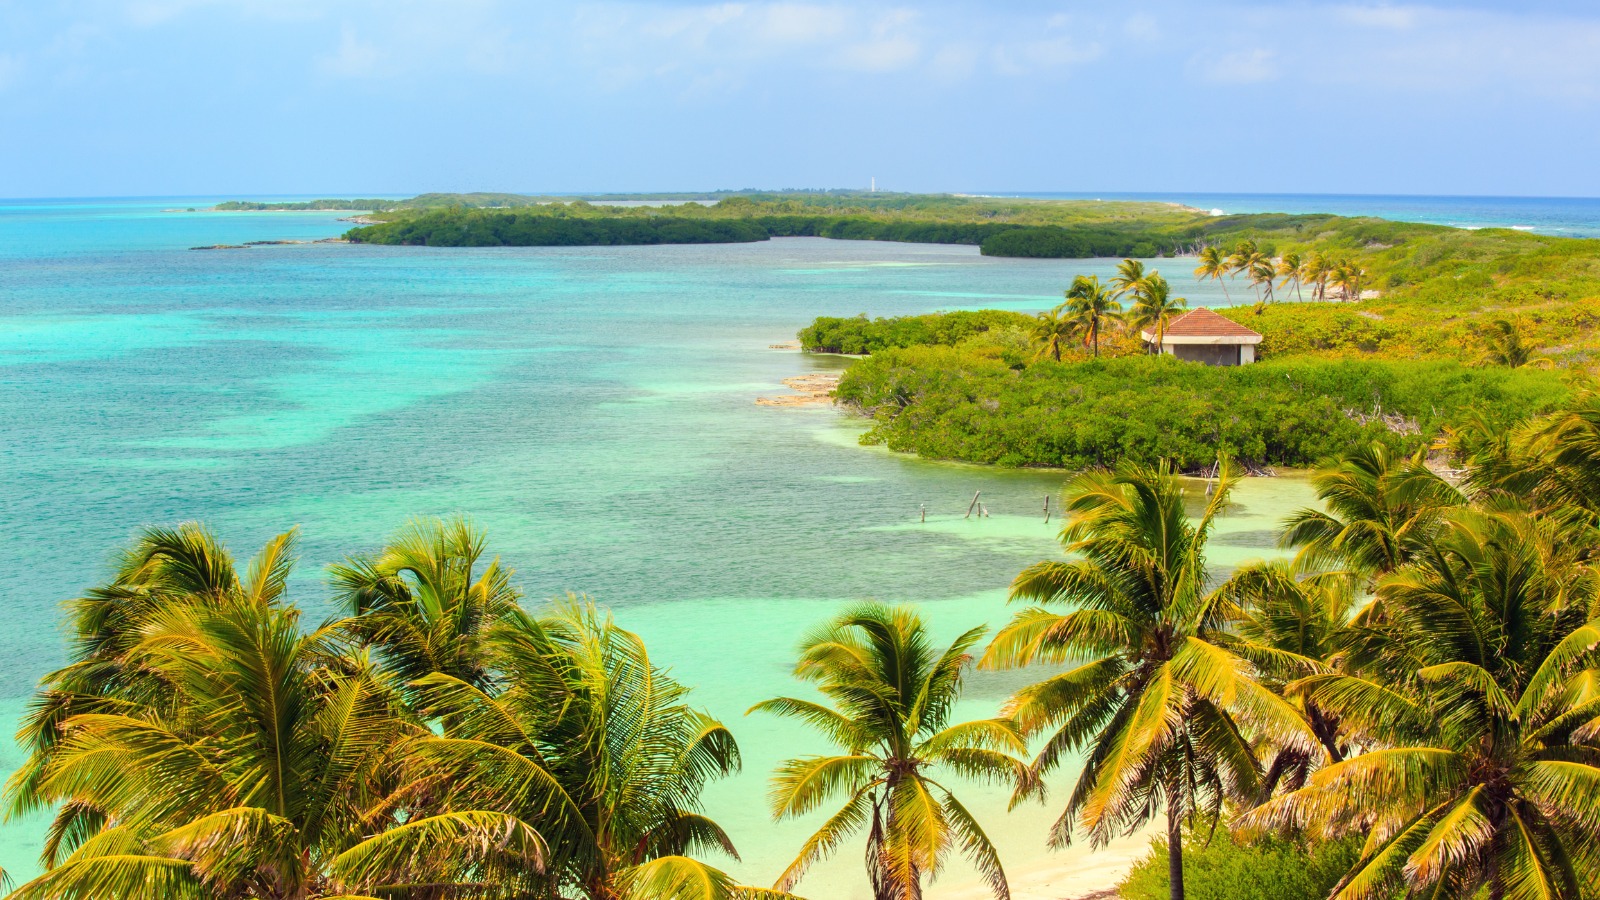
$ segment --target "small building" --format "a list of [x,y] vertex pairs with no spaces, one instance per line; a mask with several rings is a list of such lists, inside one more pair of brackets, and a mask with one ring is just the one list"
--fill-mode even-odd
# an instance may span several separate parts
[[[1202,363],[1215,366],[1233,366],[1256,362],[1256,345],[1262,341],[1262,335],[1247,328],[1204,307],[1199,307],[1171,321],[1161,338],[1161,352],[1182,360]],[[1140,333],[1147,345],[1155,345],[1157,337],[1154,331],[1145,330]]]

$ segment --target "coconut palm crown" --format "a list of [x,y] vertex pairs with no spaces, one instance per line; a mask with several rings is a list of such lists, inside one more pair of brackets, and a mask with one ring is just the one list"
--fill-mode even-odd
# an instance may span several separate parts
[[1513,510],[1462,509],[1450,512],[1428,551],[1383,580],[1377,591],[1407,650],[1408,666],[1391,665],[1368,675],[1332,673],[1309,676],[1289,686],[1289,691],[1333,712],[1366,751],[1315,772],[1301,789],[1274,799],[1244,816],[1239,824],[1247,833],[1269,828],[1305,829],[1313,839],[1364,833],[1362,856],[1337,889],[1334,900],[1375,900],[1396,895],[1503,900],[1581,900],[1600,887],[1600,627],[1596,574],[1556,524]]
[[1222,287],[1226,298],[1231,302],[1224,279],[1229,273],[1229,265],[1226,255],[1216,245],[1209,245],[1201,249],[1198,259],[1199,264],[1194,270],[1194,274],[1198,280],[1212,279],[1218,282]]
[[1063,341],[1072,341],[1079,333],[1079,323],[1064,313],[1068,304],[1063,303],[1051,310],[1037,314],[1037,321],[1032,332],[1032,338],[1041,344],[1036,358],[1041,358],[1047,355],[1059,363],[1061,359],[1061,346]]
[[1183,898],[1182,831],[1185,820],[1199,813],[1215,819],[1228,799],[1255,797],[1263,772],[1243,728],[1255,728],[1304,753],[1316,755],[1320,747],[1296,709],[1254,680],[1254,666],[1231,649],[1223,627],[1237,615],[1221,594],[1207,590],[1205,544],[1235,477],[1232,465],[1220,466],[1220,483],[1197,521],[1188,517],[1182,483],[1167,468],[1124,464],[1112,472],[1093,471],[1078,476],[1069,487],[1061,541],[1069,559],[1036,563],[1016,576],[1010,597],[1039,604],[1021,612],[995,636],[981,663],[987,669],[1044,663],[1072,667],[1020,691],[1006,707],[1026,733],[1048,735],[1032,769],[1039,778],[1085,750],[1082,771],[1049,837],[1053,846],[1067,845],[1080,830],[1097,846],[1138,830],[1165,808],[1172,898]]
[[484,635],[484,653],[496,676],[488,689],[443,672],[423,677],[418,686],[427,714],[443,723],[442,732],[413,744],[417,778],[445,785],[447,807],[488,809],[537,822],[549,845],[551,875],[560,895],[599,900],[666,896],[709,899],[767,893],[736,886],[727,875],[689,855],[710,852],[738,858],[730,837],[700,810],[700,793],[709,781],[737,772],[741,760],[736,742],[721,722],[687,704],[688,690],[653,664],[643,641],[582,598],[572,597],[539,616],[515,609]]
[[1153,272],[1143,278],[1135,290],[1135,301],[1128,314],[1130,327],[1152,332],[1156,335],[1152,347],[1153,352],[1160,353],[1166,331],[1171,322],[1188,304],[1185,298],[1172,296],[1170,284],[1159,273]]
[[1465,502],[1464,495],[1426,466],[1422,456],[1404,457],[1379,442],[1356,448],[1318,469],[1310,479],[1323,509],[1305,508],[1288,518],[1279,545],[1298,550],[1297,562],[1305,569],[1343,567],[1370,578],[1391,572],[1411,559],[1424,548],[1442,512]]
[[200,527],[187,527],[148,531],[130,552],[112,588],[96,592],[109,619],[140,622],[136,634],[123,632],[116,655],[101,660],[136,675],[49,725],[54,736],[36,765],[22,769],[8,787],[13,810],[59,807],[45,853],[46,872],[10,895],[21,900],[94,897],[265,898],[284,900],[409,892],[409,896],[506,896],[538,889],[547,853],[541,836],[523,820],[497,812],[464,809],[440,813],[394,792],[403,749],[424,730],[399,713],[399,694],[363,656],[349,653],[332,630],[304,631],[295,609],[280,602],[291,559],[292,534],[271,541],[243,579],[236,575],[227,551]]
[[1123,318],[1122,308],[1114,293],[1099,281],[1098,277],[1079,275],[1065,293],[1067,300],[1065,305],[1071,321],[1084,336],[1085,343],[1092,347],[1094,356],[1098,358],[1100,337],[1106,325],[1121,322]]
[[935,646],[922,620],[911,607],[868,603],[847,611],[804,639],[795,676],[816,686],[829,703],[786,697],[766,701],[751,709],[798,719],[819,732],[843,752],[790,759],[775,774],[770,797],[776,819],[803,816],[841,799],[843,803],[808,840],[775,886],[784,891],[795,885],[814,862],[830,854],[852,834],[866,828],[868,872],[875,900],[915,900],[922,896],[923,883],[937,875],[950,852],[959,848],[1001,900],[1009,897],[1009,888],[997,851],[976,819],[941,779],[945,773],[1026,788],[1028,768],[1016,755],[1025,751],[1025,745],[1008,720],[983,720],[954,724],[949,721],[975,646],[986,629],[969,630],[946,647]]

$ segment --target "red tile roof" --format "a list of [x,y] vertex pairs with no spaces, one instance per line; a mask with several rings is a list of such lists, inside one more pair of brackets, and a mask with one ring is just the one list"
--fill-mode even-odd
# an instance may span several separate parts
[[1261,338],[1260,334],[1216,313],[1205,307],[1195,309],[1172,321],[1165,330],[1165,335],[1169,337],[1250,337]]

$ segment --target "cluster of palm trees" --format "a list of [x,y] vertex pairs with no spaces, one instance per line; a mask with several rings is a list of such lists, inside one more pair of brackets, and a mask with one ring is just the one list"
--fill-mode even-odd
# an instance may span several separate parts
[[773,894],[742,886],[695,855],[735,852],[729,836],[698,809],[701,788],[740,767],[738,747],[725,726],[687,703],[686,690],[652,662],[641,640],[582,599],[568,598],[535,615],[522,607],[507,570],[485,558],[483,536],[462,522],[415,522],[378,554],[354,558],[332,571],[347,615],[310,629],[286,598],[295,534],[277,536],[241,572],[217,538],[198,526],[148,530],[122,557],[114,578],[70,604],[74,637],[71,664],[45,678],[19,736],[30,754],[7,788],[10,813],[54,810],[42,858],[46,873],[14,890],[13,898],[270,898],[280,900],[387,898],[732,898]]
[[[821,697],[776,697],[750,711],[802,721],[836,749],[782,762],[771,783],[776,818],[828,814],[772,889],[745,887],[701,857],[735,853],[733,840],[700,809],[701,789],[741,765],[735,739],[651,659],[642,641],[578,597],[530,613],[479,533],[462,522],[415,522],[377,554],[352,558],[331,572],[345,615],[310,629],[286,600],[294,533],[276,537],[241,571],[214,537],[198,526],[149,530],[124,554],[113,579],[72,603],[73,661],[45,679],[20,735],[30,755],[7,787],[11,813],[54,810],[43,855],[46,873],[14,891],[15,898],[543,898],[711,900],[789,895],[813,863],[860,837],[874,900],[916,900],[954,852],[965,856],[1002,900],[1010,895],[1000,857],[950,779],[1005,785],[1015,803],[1044,798],[1057,769],[1077,770],[1048,839],[1058,847],[1081,836],[1098,845],[1164,818],[1172,898],[1183,900],[1184,848],[1214,828],[1362,842],[1358,861],[1334,892],[1338,900],[1394,897],[1589,900],[1600,885],[1600,397],[1585,396],[1563,411],[1509,429],[1482,424],[1453,435],[1469,473],[1459,485],[1383,445],[1354,449],[1313,476],[1321,507],[1294,514],[1281,536],[1294,558],[1245,566],[1218,580],[1206,550],[1236,477],[1225,459],[1203,499],[1167,468],[1129,465],[1077,475],[1068,486],[1063,559],[1032,564],[1013,580],[1011,599],[1029,604],[985,644],[981,627],[940,645],[913,607],[860,603],[804,637],[794,673]],[[973,667],[1038,671],[990,720],[952,721],[964,680]]]
[[1203,548],[1233,479],[1226,464],[1199,520],[1188,519],[1182,487],[1164,470],[1129,466],[1079,476],[1070,492],[1071,517],[1061,535],[1069,560],[1038,563],[1017,577],[1011,595],[1036,603],[999,633],[982,660],[987,667],[1047,663],[1071,667],[1015,695],[1006,710],[1021,734],[1046,738],[1031,767],[1037,777],[1081,752],[1083,766],[1051,838],[1062,845],[1079,832],[1099,844],[1166,814],[1172,898],[1181,898],[1184,822],[1203,828],[1226,822],[1246,836],[1278,831],[1311,840],[1356,836],[1362,843],[1359,860],[1334,891],[1339,900],[1403,896],[1584,899],[1600,893],[1600,568],[1600,399],[1588,397],[1563,412],[1511,430],[1485,428],[1458,438],[1472,465],[1460,488],[1434,473],[1421,456],[1397,456],[1380,445],[1354,450],[1314,475],[1323,509],[1301,511],[1286,524],[1283,545],[1298,549],[1293,560],[1248,565],[1218,585],[1208,575]]
[[1303,300],[1302,285],[1311,285],[1313,300],[1327,299],[1329,286],[1337,288],[1341,300],[1360,300],[1365,271],[1349,254],[1289,251],[1276,258],[1262,251],[1255,242],[1245,238],[1226,251],[1214,244],[1201,248],[1194,275],[1200,280],[1212,279],[1219,283],[1227,296],[1227,280],[1242,275],[1255,293],[1258,309],[1274,300],[1274,281],[1279,291],[1292,286],[1297,300]]
[[[1133,330],[1152,330],[1158,335],[1151,352],[1158,352],[1167,326],[1188,305],[1185,298],[1172,296],[1170,284],[1156,270],[1146,272],[1142,262],[1125,258],[1108,284],[1103,284],[1097,276],[1078,276],[1065,292],[1065,301],[1053,309],[1039,314],[1033,336],[1040,344],[1039,357],[1048,356],[1060,362],[1062,343],[1079,341],[1098,358],[1100,337],[1106,330],[1125,325]],[[1131,299],[1131,306],[1124,310],[1123,298]]]
[[[1600,483],[1600,397],[1587,397],[1561,413],[1508,430],[1483,425],[1455,436],[1471,473],[1459,487],[1434,472],[1422,455],[1400,456],[1380,444],[1353,450],[1313,475],[1321,506],[1291,516],[1280,540],[1294,558],[1246,565],[1219,582],[1207,566],[1206,546],[1236,478],[1224,459],[1196,517],[1190,488],[1165,467],[1126,466],[1078,475],[1068,488],[1063,560],[1039,562],[1016,576],[1010,597],[1029,604],[980,651],[981,628],[936,647],[913,610],[871,604],[851,611],[805,640],[796,675],[817,685],[829,704],[786,698],[757,707],[805,721],[839,748],[839,753],[793,759],[780,770],[772,795],[778,816],[831,812],[776,887],[791,889],[809,864],[863,830],[875,900],[915,899],[951,852],[962,852],[1002,899],[1008,896],[1004,872],[989,840],[948,786],[948,775],[1006,784],[1017,803],[1044,796],[1051,774],[1066,766],[1078,772],[1048,839],[1059,847],[1081,835],[1097,846],[1165,818],[1171,898],[1183,900],[1184,844],[1224,826],[1246,838],[1271,832],[1307,840],[1357,838],[1360,858],[1334,891],[1338,900],[1407,897],[1584,900],[1600,895]],[[1017,691],[996,718],[952,725],[948,719],[965,667],[972,662],[985,669],[1046,666],[1043,679]]]

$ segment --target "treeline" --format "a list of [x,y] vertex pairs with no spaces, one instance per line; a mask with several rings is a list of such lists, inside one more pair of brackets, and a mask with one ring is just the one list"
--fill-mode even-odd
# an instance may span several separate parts
[[1060,363],[1042,360],[1019,370],[1000,348],[934,347],[888,349],[854,365],[844,374],[835,396],[871,416],[873,424],[861,441],[933,458],[1012,466],[1091,467],[1127,460],[1151,465],[1164,459],[1190,472],[1211,465],[1220,451],[1259,465],[1304,467],[1355,444],[1376,442],[1405,453],[1421,448],[1443,429],[1479,418],[1504,422],[1554,406],[1570,393],[1556,373],[1535,369],[1471,368],[1449,361],[1277,359],[1240,367],[1209,367],[1162,357],[1139,356]]
[[281,202],[229,201],[216,204],[212,209],[216,211],[314,211],[318,210],[337,211],[386,211],[402,208],[405,201],[370,199],[319,199],[310,201]]
[[444,210],[353,229],[345,237],[355,243],[449,247],[528,246],[582,246],[738,243],[768,240],[768,233],[755,223],[736,220],[708,220],[669,216],[618,218],[585,218],[469,210]]
[[[740,222],[771,237],[809,236],[836,239],[975,245],[985,256],[1063,258],[1125,257],[1146,258],[1197,253],[1205,247],[1249,241],[1270,258],[1286,248],[1315,247],[1366,254],[1455,231],[1444,227],[1322,215],[1260,214],[1212,217],[1159,204],[1095,204],[1085,201],[1023,204],[943,196],[819,194],[732,195],[712,204],[690,203],[668,206],[616,206],[597,201],[493,195],[425,195],[383,207],[383,224],[354,229],[346,236],[358,242],[396,243],[382,227],[413,223],[407,232],[448,231],[451,226],[477,230],[482,239],[512,243],[534,239],[517,224],[524,217],[612,222],[665,218],[707,222]],[[583,243],[584,228],[550,224],[537,230],[538,242]],[[606,224],[595,234],[628,234],[620,225]],[[740,229],[735,240],[749,240],[750,231]],[[1511,240],[1540,240],[1536,236],[1516,235]],[[1451,240],[1434,257],[1448,256]],[[247,208],[291,208],[258,204]]]
[[1025,314],[999,310],[978,310],[899,317],[869,319],[863,314],[853,317],[820,317],[798,333],[803,351],[860,355],[875,353],[886,349],[922,345],[953,345],[996,329],[1031,329],[1035,319]]

